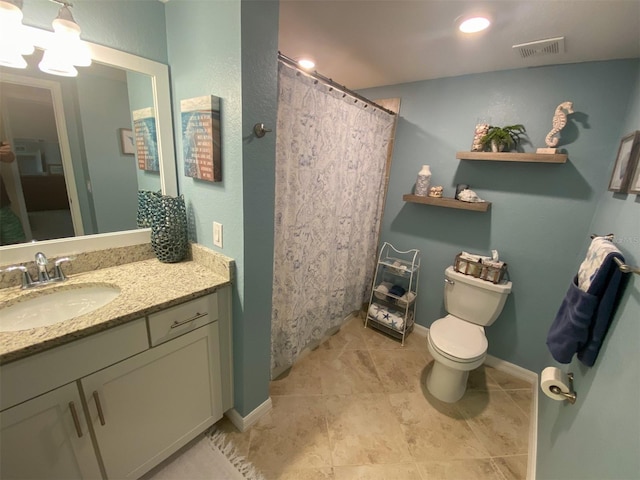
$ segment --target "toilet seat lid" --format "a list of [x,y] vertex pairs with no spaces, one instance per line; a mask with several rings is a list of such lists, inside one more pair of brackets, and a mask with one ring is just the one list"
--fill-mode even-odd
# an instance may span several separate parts
[[488,343],[482,327],[462,320],[452,315],[447,316],[434,322],[429,329],[429,335],[434,346],[439,350],[447,354],[460,359],[470,360],[475,359],[481,356],[487,351]]

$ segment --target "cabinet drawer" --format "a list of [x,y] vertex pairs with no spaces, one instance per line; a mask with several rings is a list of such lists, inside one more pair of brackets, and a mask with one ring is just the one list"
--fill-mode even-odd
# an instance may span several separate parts
[[148,325],[151,347],[156,346],[199,327],[218,320],[218,310],[217,293],[202,297],[148,316]]
[[141,352],[149,348],[145,320],[141,318],[122,325],[103,331],[55,348],[0,366],[0,410],[4,409],[53,389]]

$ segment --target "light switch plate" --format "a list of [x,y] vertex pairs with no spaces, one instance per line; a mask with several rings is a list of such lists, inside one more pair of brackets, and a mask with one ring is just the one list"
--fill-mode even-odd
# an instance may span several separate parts
[[217,222],[213,222],[213,244],[218,247],[222,248],[223,246],[223,229],[222,224],[221,224]]

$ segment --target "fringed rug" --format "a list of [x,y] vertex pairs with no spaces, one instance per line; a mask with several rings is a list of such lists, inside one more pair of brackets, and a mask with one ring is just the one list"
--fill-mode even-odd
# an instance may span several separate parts
[[203,438],[195,443],[169,463],[163,466],[149,477],[145,477],[146,480],[265,480],[262,474],[257,470],[242,456],[238,453],[236,448],[223,432],[214,429],[207,432]]

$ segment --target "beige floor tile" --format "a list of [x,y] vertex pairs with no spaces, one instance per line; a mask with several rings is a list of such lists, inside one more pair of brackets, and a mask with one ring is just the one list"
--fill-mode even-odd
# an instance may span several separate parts
[[370,326],[368,326],[364,331],[363,337],[367,345],[370,350],[378,349],[382,350],[399,349],[426,350],[426,338],[415,333],[416,332],[411,332],[405,339],[404,347],[400,340],[391,337],[377,330]]
[[489,458],[481,459],[465,459],[445,461],[435,461],[422,463],[418,463],[418,467],[424,480],[503,480],[501,475],[499,474]]
[[321,383],[322,365],[314,358],[318,354],[318,350],[311,352],[276,379],[270,382],[270,395],[297,395],[301,394],[306,395],[321,394],[322,390]]
[[344,350],[320,349],[312,353],[314,361],[319,368],[320,381],[322,393],[334,395],[369,393],[383,393],[384,389],[370,354],[367,350]]
[[528,460],[527,455],[515,455],[517,456],[503,457],[496,457],[492,459],[496,468],[500,471],[506,480],[526,480],[527,476]]
[[486,366],[486,371],[488,376],[490,376],[503,390],[527,389],[532,390],[532,383],[523,379],[514,376],[491,367]]
[[330,337],[320,345],[320,349],[360,350],[366,350],[367,346],[363,338],[364,326],[362,319],[356,317],[341,327],[341,329],[334,335]]
[[506,392],[524,413],[525,413],[528,419],[531,415],[532,404],[533,400],[533,392],[530,390],[508,390]]
[[460,458],[476,458],[489,456],[487,451],[473,433],[464,417],[454,406],[440,402],[432,398],[428,400],[423,393],[411,393],[390,394],[389,399],[395,414],[400,421],[404,436],[409,446],[409,451],[415,461],[434,460],[446,460]]
[[346,466],[335,467],[335,480],[423,480],[415,463],[398,464]]
[[386,392],[393,393],[421,391],[421,375],[428,362],[423,353],[417,350],[403,349],[401,350],[372,350],[370,353],[379,376]]
[[272,410],[255,424],[251,429],[248,459],[260,470],[276,472],[280,472],[291,469],[320,468],[331,467],[331,458],[326,423],[326,411],[324,398],[320,396],[285,396],[272,398],[273,406]]
[[463,398],[455,404],[467,420],[473,432],[492,456],[499,456],[523,454],[527,453],[529,433],[529,419],[515,403],[504,391],[483,391],[467,392]]
[[335,480],[334,472],[332,468],[322,468],[320,469],[298,469],[279,471],[261,471],[261,472],[266,480]]
[[467,391],[476,390],[500,390],[500,386],[487,372],[490,367],[483,365],[478,368],[474,370],[472,370],[469,374],[467,385]]
[[392,407],[385,394],[363,394],[361,395],[350,395],[330,396],[326,397],[327,419],[333,466],[344,465],[355,465],[406,462],[412,460],[399,423],[395,416],[391,414]]

